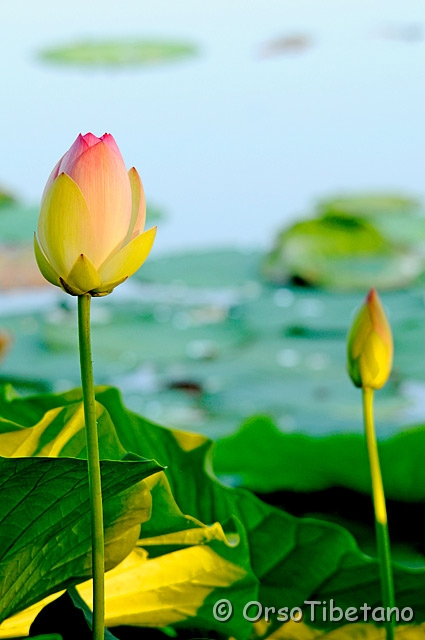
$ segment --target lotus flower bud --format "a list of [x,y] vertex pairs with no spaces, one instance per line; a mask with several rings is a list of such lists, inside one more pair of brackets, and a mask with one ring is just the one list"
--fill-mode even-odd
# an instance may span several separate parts
[[100,138],[89,133],[80,135],[54,168],[47,182],[42,198],[37,234],[34,238],[36,260],[42,274],[48,281],[73,295],[89,293],[93,296],[106,295],[140,268],[149,254],[155,237],[156,227],[143,232],[145,222],[146,208],[142,184],[135,167],[127,173],[123,159],[112,135],[106,133]]
[[356,315],[348,335],[347,355],[348,359],[348,372],[353,382],[357,387],[379,389],[385,384],[391,372],[393,356],[393,340],[390,326],[378,294],[375,290],[371,289],[365,302]]

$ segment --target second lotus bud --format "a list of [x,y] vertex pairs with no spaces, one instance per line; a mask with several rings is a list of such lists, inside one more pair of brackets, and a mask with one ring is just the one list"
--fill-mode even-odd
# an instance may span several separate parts
[[377,292],[373,288],[369,293],[365,302],[356,315],[348,335],[347,356],[348,372],[353,382],[357,387],[379,389],[386,383],[391,372],[393,357],[393,341],[391,329],[383,307]]

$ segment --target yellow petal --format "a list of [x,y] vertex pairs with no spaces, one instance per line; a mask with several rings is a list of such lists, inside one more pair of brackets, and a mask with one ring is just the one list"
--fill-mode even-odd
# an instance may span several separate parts
[[48,261],[59,276],[65,278],[72,268],[79,255],[83,254],[91,257],[95,236],[87,204],[77,184],[67,174],[60,174],[53,183],[43,201],[38,224],[38,234],[41,247]]
[[95,289],[101,285],[101,280],[97,271],[89,259],[82,253],[77,259],[68,275],[64,280],[68,286],[74,290],[78,290],[78,295],[89,292],[94,289]]
[[101,290],[107,290],[114,283],[130,276],[138,270],[146,259],[152,247],[156,233],[156,227],[154,227],[133,239],[130,243],[125,246],[117,253],[106,261],[98,270],[102,283]]
[[142,183],[139,175],[136,169],[133,167],[128,171],[132,195],[132,213],[131,220],[127,236],[124,244],[126,244],[142,232],[145,226],[146,212],[146,202]]
[[81,295],[85,292],[83,292],[77,288],[74,288],[67,284],[64,279],[60,277],[59,282],[60,280],[60,285],[63,290],[64,291],[70,295],[77,296]]
[[359,368],[363,387],[369,387],[375,389],[381,388],[386,382],[388,378],[392,363],[392,354],[390,354],[386,345],[379,334],[374,331],[369,336],[364,348],[364,351],[359,359]]
[[37,264],[42,274],[47,281],[56,286],[60,286],[59,279],[58,275],[46,258],[40,247],[35,232],[34,234],[34,250]]
[[128,279],[128,276],[125,277],[120,279],[113,282],[110,282],[105,285],[102,285],[91,292],[92,296],[95,297],[101,297],[110,294],[113,290],[116,287],[124,282]]

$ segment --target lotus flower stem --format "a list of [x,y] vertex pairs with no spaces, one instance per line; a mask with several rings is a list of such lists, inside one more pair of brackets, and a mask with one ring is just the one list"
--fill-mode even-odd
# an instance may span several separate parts
[[[390,546],[385,499],[377,445],[374,425],[373,410],[373,398],[374,390],[369,387],[363,387],[363,406],[366,437],[372,483],[372,493],[374,506],[378,556],[380,567],[380,571],[383,606],[387,617],[388,609],[395,607],[393,576],[392,572]],[[394,620],[386,621],[386,634],[387,640],[394,640]]]
[[91,521],[92,539],[92,566],[93,588],[93,640],[104,640],[104,533],[100,467],[93,370],[92,361],[90,330],[90,308],[91,298],[90,294],[78,295],[78,319],[80,362],[86,432]]

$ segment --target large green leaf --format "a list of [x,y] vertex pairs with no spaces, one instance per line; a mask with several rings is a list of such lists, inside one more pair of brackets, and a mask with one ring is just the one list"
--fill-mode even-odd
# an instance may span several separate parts
[[[299,519],[262,502],[247,491],[227,488],[215,479],[212,470],[211,442],[205,437],[160,427],[124,409],[117,389],[98,389],[97,401],[108,413],[123,447],[139,455],[156,458],[167,470],[145,481],[151,490],[153,503],[152,518],[142,527],[141,550],[129,557],[110,574],[112,595],[107,606],[107,619],[110,625],[131,624],[149,626],[173,624],[194,628],[213,629],[243,639],[249,635],[249,626],[242,613],[244,604],[254,599],[266,606],[302,606],[306,600],[334,600],[335,605],[343,608],[360,606],[365,602],[374,607],[380,602],[380,582],[377,562],[360,551],[353,537],[342,527],[311,518]],[[395,564],[396,600],[399,607],[409,606],[414,609],[416,623],[425,620],[422,604],[425,598],[425,568],[410,569]],[[22,403],[35,404],[36,412],[50,412],[59,408],[72,409],[78,395],[78,391],[56,396],[44,396],[40,399],[12,400],[6,408],[12,418],[11,404],[22,413]],[[221,598],[230,599],[235,609],[235,615],[224,624],[213,617],[213,604]],[[90,589],[81,586],[85,598],[89,598]],[[267,457],[259,451],[258,458]],[[193,590],[194,582],[201,586]]]
[[[89,577],[91,572],[91,556],[89,498],[86,461],[69,458],[0,458],[1,495],[0,508],[0,621],[56,591],[80,582],[83,577]],[[139,533],[140,523],[149,518],[151,501],[149,491],[141,481],[161,468],[155,461],[105,461],[101,462],[105,528],[105,550],[106,566],[111,569],[129,553]]]
[[[214,451],[214,467],[217,474],[232,475],[239,484],[252,490],[265,493],[279,490],[314,491],[335,486],[345,487],[370,494],[370,474],[364,435],[358,434],[336,434],[325,436],[315,436],[297,433],[285,433],[279,430],[269,417],[257,416],[246,421],[236,433],[217,442]],[[425,449],[425,426],[404,431],[378,444],[386,495],[397,500],[410,501],[420,501],[425,499],[425,467],[423,463],[423,453]]]
[[[204,601],[211,593],[227,593],[227,589],[232,585],[234,599],[242,605],[250,594],[251,584],[258,582],[250,567],[248,550],[244,530],[236,523],[231,526],[235,531],[225,533],[219,522],[210,527],[180,511],[172,496],[167,480],[163,474],[156,474],[153,482],[146,485],[151,491],[157,519],[156,526],[147,528],[144,534],[144,544],[149,550],[150,559],[146,558],[146,551],[135,552],[115,571],[106,574],[107,601],[106,622],[113,625],[126,623],[157,626],[194,618],[199,626],[218,625],[211,615],[211,611]],[[57,455],[80,455],[83,451],[81,439],[83,422],[81,392],[76,390],[60,395],[47,395],[26,399],[16,397],[7,389],[3,396],[4,418],[1,424],[0,444],[13,456],[18,451],[27,455],[38,455],[42,452]],[[108,411],[103,403],[98,402],[98,419],[104,452],[113,457],[121,456],[123,449],[116,437],[113,422],[127,417],[117,392],[107,395],[111,400]],[[10,629],[24,634],[40,607],[33,607],[32,612],[25,612],[13,620],[8,620],[4,632]],[[249,623],[243,619],[236,622],[236,630],[244,629],[244,636],[249,632]],[[91,583],[81,586],[82,592],[90,602]],[[136,606],[131,606],[136,593]],[[101,399],[105,392],[98,390]],[[156,576],[152,583],[152,573]]]
[[[28,400],[14,396],[9,386],[0,389],[0,401],[3,405],[2,417],[0,419],[0,450],[6,457],[33,456],[66,457],[87,458],[84,413],[81,390],[75,390],[61,396],[41,395]],[[126,452],[119,441],[109,414],[103,406],[96,403],[100,458],[121,460]]]
[[[160,462],[171,464],[166,472],[172,492],[172,497],[182,512],[198,519],[207,524],[219,521],[225,529],[233,522],[239,522],[245,532],[252,571],[259,582],[259,590],[252,581],[250,599],[259,600],[267,606],[301,606],[305,600],[328,600],[331,596],[340,607],[359,606],[365,602],[377,604],[380,599],[380,584],[377,562],[361,553],[351,535],[342,528],[311,519],[298,519],[266,505],[247,492],[226,488],[212,476],[211,444],[206,438],[165,429],[152,424],[137,415],[127,412],[121,406],[115,390],[106,390],[98,395],[98,401],[108,408],[123,446],[144,455],[155,455]],[[395,567],[396,597],[399,606],[412,606],[417,613],[417,620],[425,617],[421,604],[425,595],[425,569],[413,570]],[[161,515],[154,512],[153,517],[143,532],[143,536],[154,530],[161,531]],[[210,612],[209,624],[215,625],[211,615],[212,599],[207,598],[202,609]],[[235,620],[242,619],[242,611],[236,608]],[[213,592],[216,601],[220,594]],[[224,631],[228,622],[220,627]]]

